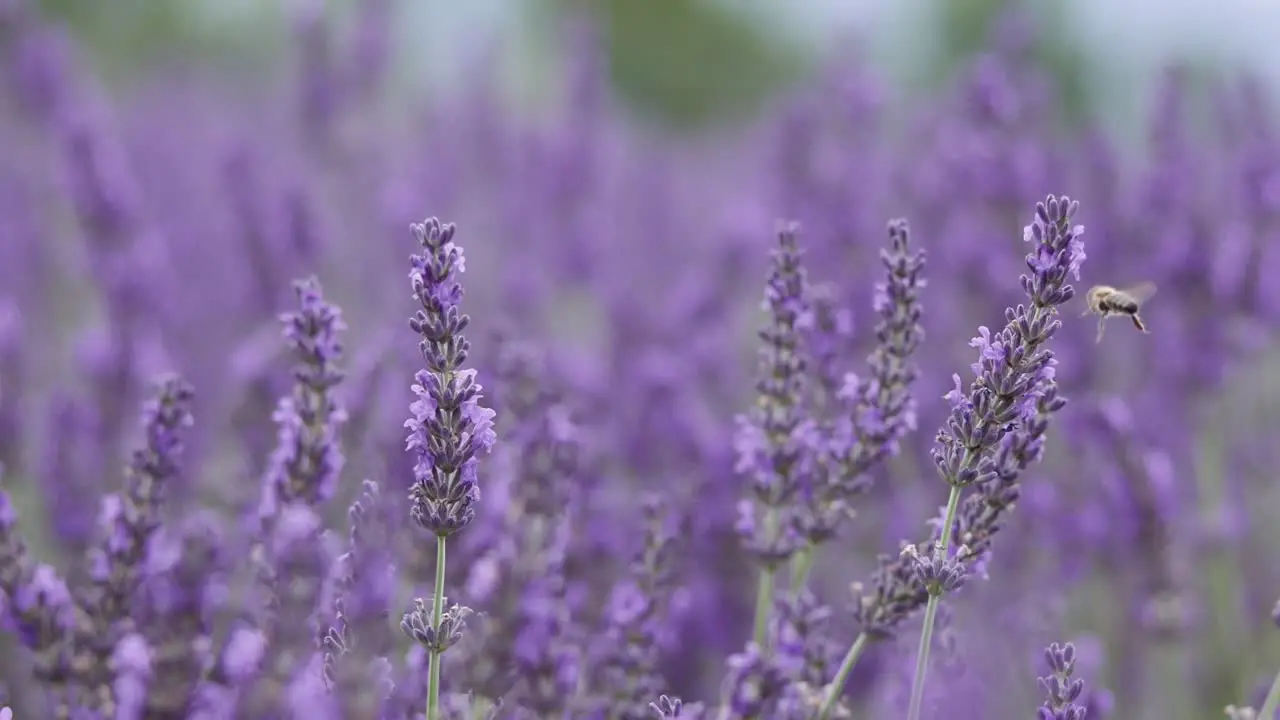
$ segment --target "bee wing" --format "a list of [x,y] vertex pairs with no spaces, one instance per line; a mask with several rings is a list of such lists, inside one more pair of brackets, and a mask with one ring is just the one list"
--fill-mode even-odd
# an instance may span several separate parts
[[1151,281],[1136,284],[1132,286],[1124,288],[1121,291],[1136,301],[1138,304],[1142,304],[1151,299],[1157,293],[1157,286]]

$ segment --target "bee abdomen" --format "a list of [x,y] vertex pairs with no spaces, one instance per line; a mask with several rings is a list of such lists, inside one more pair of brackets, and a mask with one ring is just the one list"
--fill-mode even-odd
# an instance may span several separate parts
[[1133,314],[1138,312],[1139,308],[1139,304],[1131,298],[1119,297],[1108,298],[1106,303],[1112,311],[1127,314]]

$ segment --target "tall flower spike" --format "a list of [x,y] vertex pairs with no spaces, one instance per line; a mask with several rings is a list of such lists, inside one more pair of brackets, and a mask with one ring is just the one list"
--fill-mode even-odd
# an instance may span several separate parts
[[631,564],[630,577],[614,589],[607,608],[604,652],[597,658],[596,665],[600,669],[594,711],[613,717],[640,720],[650,717],[649,703],[660,691],[658,631],[664,614],[664,603],[674,588],[672,557],[678,530],[664,502],[657,497],[645,498],[642,508],[646,526],[643,545]]
[[[932,541],[941,557],[968,565],[987,562],[993,538],[1021,493],[1021,472],[1041,458],[1050,417],[1067,403],[1057,394],[1054,353],[1044,347],[1060,327],[1057,308],[1075,296],[1068,275],[1077,277],[1084,258],[1082,227],[1072,223],[1079,204],[1066,197],[1051,196],[1037,205],[1033,223],[1024,229],[1024,241],[1035,243],[1025,260],[1029,271],[1019,279],[1032,304],[1005,309],[1006,327],[994,336],[983,326],[970,345],[979,349],[979,360],[971,367],[977,376],[965,394],[958,374],[953,377],[956,388],[945,396],[953,408],[950,417],[938,434],[934,461],[951,491],[941,522],[932,519]],[[892,637],[901,621],[928,605],[911,708],[918,714],[935,609],[947,583],[937,583],[931,588],[922,583],[918,561],[908,553],[895,557],[881,556],[869,587],[855,583],[854,615],[863,629],[828,689],[824,709],[832,706],[854,664],[869,640]],[[961,492],[976,487],[960,505]]]
[[[1030,271],[1020,279],[1033,304],[1006,309],[1006,327],[994,336],[983,326],[971,344],[979,349],[979,361],[972,366],[978,376],[965,394],[958,375],[953,377],[956,387],[945,396],[953,408],[932,455],[940,473],[949,485],[960,488],[976,487],[978,491],[970,494],[954,517],[955,526],[949,534],[944,531],[946,522],[931,521],[932,539],[964,542],[962,561],[971,562],[983,557],[1020,492],[1020,472],[1041,457],[1049,417],[1066,405],[1056,390],[1053,353],[1044,347],[1058,330],[1057,307],[1074,298],[1074,289],[1067,281],[1069,274],[1076,274],[1083,259],[1082,227],[1070,224],[1078,205],[1069,199],[1052,197],[1037,206],[1035,221],[1024,231],[1024,239],[1036,244],[1025,260]],[[871,594],[860,597],[855,615],[872,636],[890,636],[902,620],[925,605],[929,593],[915,579],[915,561],[907,556],[884,558],[873,577]]]
[[297,500],[316,507],[333,497],[344,461],[339,442],[340,431],[347,418],[333,391],[346,375],[339,367],[344,351],[341,335],[346,328],[340,309],[325,300],[318,280],[312,277],[293,283],[299,309],[280,316],[285,340],[297,360],[293,370],[294,384],[291,394],[281,399],[273,415],[277,428],[277,442],[270,461],[264,484],[261,514],[265,519],[274,516],[282,506]]
[[183,446],[181,432],[194,423],[190,410],[194,391],[186,381],[174,374],[159,379],[155,397],[145,404],[143,412],[143,445],[135,451],[127,468],[123,492],[104,497],[100,525],[103,535],[89,553],[90,583],[79,599],[89,621],[76,645],[88,649],[94,660],[81,665],[79,683],[92,694],[91,706],[107,716],[115,712],[111,681],[110,662],[117,643],[135,629],[133,601],[143,576],[146,554],[152,537],[159,528],[167,486],[177,479]]
[[479,499],[478,460],[489,453],[496,441],[493,410],[480,405],[482,387],[475,379],[476,371],[462,367],[468,359],[469,343],[463,335],[470,318],[459,309],[464,292],[458,277],[466,268],[462,249],[452,241],[456,227],[433,218],[410,227],[423,253],[412,255],[409,275],[415,297],[421,307],[410,320],[410,328],[420,336],[419,348],[426,367],[416,373],[413,391],[418,398],[409,406],[413,416],[404,425],[409,431],[405,448],[414,455],[414,480],[410,491],[411,517],[418,526],[436,536],[436,562],[432,604],[429,610],[421,599],[415,599],[415,610],[403,616],[402,630],[426,648],[429,654],[427,720],[437,720],[440,700],[441,653],[460,639],[468,609],[457,605],[445,612],[446,540],[473,521]]
[[812,495],[811,511],[804,516],[799,531],[815,546],[831,539],[848,513],[849,501],[870,489],[869,471],[898,452],[900,440],[917,426],[916,401],[911,389],[920,372],[911,359],[924,338],[920,294],[926,283],[923,274],[925,251],[911,249],[908,223],[900,218],[888,224],[890,247],[880,251],[881,261],[885,269],[885,279],[876,284],[873,305],[880,318],[876,326],[876,348],[867,359],[868,376],[862,379],[851,373],[847,375],[834,400],[838,410],[822,460],[824,480]]
[[479,495],[477,468],[478,458],[488,453],[496,439],[493,424],[494,412],[480,404],[482,386],[475,381],[476,370],[462,368],[469,355],[470,345],[463,334],[471,319],[459,309],[464,292],[458,277],[466,268],[462,249],[453,242],[455,226],[432,219],[412,227],[423,253],[412,256],[410,277],[415,297],[422,306],[410,320],[410,327],[421,336],[419,346],[426,368],[416,373],[413,390],[418,399],[411,404],[412,418],[404,424],[409,431],[406,448],[416,455],[415,480],[411,490],[412,517],[420,527],[440,537],[449,537],[462,529],[474,518]]
[[[813,321],[808,294],[808,283],[798,242],[799,225],[792,223],[782,224],[777,235],[778,247],[774,250],[762,308],[770,315],[766,327],[759,331],[760,345],[756,405],[748,415],[740,417],[734,442],[737,453],[736,470],[747,477],[753,500],[742,499],[736,531],[761,567],[754,630],[755,642],[763,647],[772,600],[775,571],[800,549],[799,539],[790,531],[793,499],[811,481],[816,448],[813,423],[806,420],[803,404],[806,388],[807,363],[801,349],[802,333]],[[763,519],[756,517],[763,510]]]

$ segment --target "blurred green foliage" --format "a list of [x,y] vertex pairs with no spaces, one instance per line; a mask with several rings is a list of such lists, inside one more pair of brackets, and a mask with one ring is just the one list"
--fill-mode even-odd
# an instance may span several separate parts
[[282,28],[280,2],[253,3],[252,22],[245,22],[245,13],[208,12],[213,6],[191,0],[111,0],[107,2],[86,2],[82,0],[36,0],[45,16],[61,20],[73,32],[92,62],[98,75],[109,82],[126,80],[151,68],[177,64],[221,67],[233,72],[259,71],[281,56],[278,39]]
[[[665,0],[660,4],[647,0],[602,0],[594,5],[609,45],[610,75],[615,92],[637,113],[680,128],[698,128],[723,120],[744,117],[761,106],[768,98],[803,74],[808,54],[734,10],[702,0]],[[560,5],[578,6],[579,2],[561,0]]]
[[[569,14],[591,13],[601,25],[608,43],[609,78],[619,99],[638,116],[671,129],[697,129],[747,118],[777,93],[805,75],[824,52],[816,41],[792,37],[733,3],[708,0],[514,0],[503,18],[517,36],[539,35],[562,24]],[[84,45],[99,74],[110,82],[129,78],[153,68],[194,65],[261,77],[264,71],[279,67],[291,49],[287,5],[280,0],[165,1],[135,0],[88,2],[81,0],[36,0],[45,12],[66,22]],[[921,90],[932,91],[950,81],[989,40],[994,19],[1009,6],[1021,6],[1036,16],[1041,32],[1031,51],[1032,61],[1048,68],[1071,122],[1092,116],[1089,99],[1098,95],[1088,78],[1099,76],[1098,61],[1083,56],[1068,33],[1054,30],[1065,26],[1066,0],[934,0],[933,22],[917,29],[910,53],[928,57]],[[317,0],[339,24],[350,20],[360,4],[349,0]],[[533,43],[533,47],[553,54],[563,50],[561,43]],[[483,38],[493,27],[467,27],[462,34]],[[516,52],[529,41],[506,41],[507,50]]]

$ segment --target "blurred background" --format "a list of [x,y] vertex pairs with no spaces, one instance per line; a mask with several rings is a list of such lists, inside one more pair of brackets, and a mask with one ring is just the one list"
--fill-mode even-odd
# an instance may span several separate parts
[[[44,556],[70,562],[88,543],[97,496],[114,487],[148,374],[176,366],[198,389],[191,483],[173,502],[235,510],[252,505],[274,434],[270,409],[290,382],[275,315],[294,306],[289,281],[316,272],[348,320],[348,470],[331,518],[339,528],[357,476],[408,483],[401,428],[415,356],[407,285],[408,223],[432,214],[456,222],[467,254],[467,309],[482,375],[500,364],[498,337],[530,340],[551,354],[547,379],[574,399],[603,463],[605,528],[630,527],[638,487],[700,502],[687,591],[671,611],[680,632],[667,640],[673,691],[708,700],[750,620],[750,573],[728,530],[741,485],[732,468],[732,417],[752,404],[757,311],[776,218],[799,219],[814,281],[851,312],[850,370],[875,344],[871,295],[888,218],[907,216],[929,258],[918,434],[883,472],[848,541],[858,558],[824,562],[814,580],[823,599],[840,608],[850,585],[904,538],[917,539],[946,493],[927,463],[954,371],[967,379],[977,325],[999,326],[1005,306],[1025,300],[1017,284],[1034,203],[1052,192],[1079,198],[1089,258],[1081,285],[1157,281],[1146,338],[1115,321],[1104,345],[1069,311],[1058,344],[1064,393],[1074,401],[997,552],[991,584],[964,589],[954,621],[979,676],[1013,678],[998,693],[957,686],[978,718],[1030,717],[1041,649],[1051,640],[1077,640],[1086,674],[1101,718],[1216,718],[1227,703],[1256,703],[1280,663],[1280,632],[1261,630],[1280,591],[1280,494],[1275,330],[1280,312],[1280,143],[1271,102],[1280,85],[1280,4],[1251,0],[1025,0],[466,0],[179,0],[0,0],[0,383],[0,461],[24,514],[53,518],[24,527]],[[869,656],[850,696],[862,708],[892,707],[911,666],[912,639]],[[609,557],[626,557],[638,532],[595,537]],[[459,548],[450,587],[467,587],[467,558],[486,548]]]
[[1019,5],[1053,29],[1036,50],[1036,60],[1051,69],[1060,92],[1071,98],[1072,111],[1102,117],[1109,128],[1135,130],[1143,116],[1143,98],[1158,70],[1175,61],[1210,73],[1254,72],[1269,85],[1280,82],[1280,57],[1274,43],[1280,8],[1255,0],[1108,3],[1101,0],[958,0],[954,1],[804,0],[782,3],[765,0],[674,0],[656,5],[620,0],[592,3],[569,0],[477,0],[468,3],[209,0],[156,3],[134,0],[106,3],[48,0],[36,4],[62,20],[86,46],[96,68],[113,83],[134,84],[175,63],[220,71],[241,81],[286,73],[291,54],[290,19],[299,12],[324,12],[340,33],[351,33],[364,7],[373,4],[391,16],[390,60],[394,95],[450,94],[475,81],[474,66],[490,62],[518,111],[537,112],[539,98],[554,90],[565,54],[555,32],[564,16],[592,4],[610,33],[610,85],[639,112],[676,127],[740,122],[834,54],[847,54],[852,46],[880,74],[910,95],[926,92],[952,76],[985,41],[990,22],[1003,9]]

